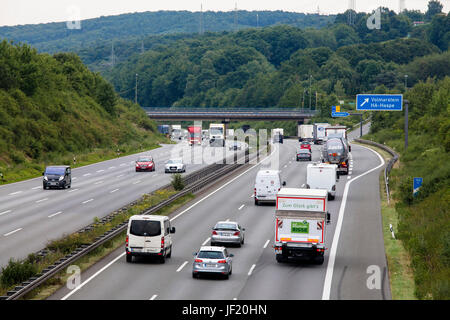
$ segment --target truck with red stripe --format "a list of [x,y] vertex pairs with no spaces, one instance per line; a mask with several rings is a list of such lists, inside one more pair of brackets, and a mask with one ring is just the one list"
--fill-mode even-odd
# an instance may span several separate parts
[[322,264],[324,260],[326,231],[327,225],[330,221],[330,215],[327,210],[328,202],[328,191],[323,189],[282,188],[277,194],[275,218],[275,237],[274,246],[277,262],[286,262],[293,259],[304,259],[312,261],[317,264]]

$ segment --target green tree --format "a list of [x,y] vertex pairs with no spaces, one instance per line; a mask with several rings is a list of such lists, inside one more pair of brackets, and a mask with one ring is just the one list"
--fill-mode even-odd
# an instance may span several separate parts
[[428,9],[426,13],[425,14],[425,18],[426,16],[427,20],[432,20],[435,15],[441,13],[442,11],[443,5],[437,0],[430,0],[428,3]]

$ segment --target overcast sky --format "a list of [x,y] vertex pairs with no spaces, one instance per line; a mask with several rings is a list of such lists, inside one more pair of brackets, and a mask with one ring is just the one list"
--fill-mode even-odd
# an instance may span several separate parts
[[[349,7],[349,0],[220,0],[166,0],[162,1],[156,0],[0,0],[0,26],[9,25],[29,24],[68,21],[73,21],[74,12],[79,12],[80,20],[124,13],[165,10],[179,10],[200,11],[200,5],[203,4],[203,11],[229,11],[234,9],[236,1],[238,9],[245,10],[279,10],[308,13],[316,13],[319,6],[320,14],[334,14],[343,12]],[[356,0],[356,11],[370,12],[380,6],[387,7],[397,12],[399,8],[399,0]],[[415,9],[426,12],[428,0],[405,0],[406,8],[410,10]],[[450,12],[450,0],[440,0],[444,7],[443,12]]]

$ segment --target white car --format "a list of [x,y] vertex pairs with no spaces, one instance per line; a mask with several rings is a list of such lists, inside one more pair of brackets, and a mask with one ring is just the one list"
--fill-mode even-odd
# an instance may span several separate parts
[[186,170],[186,165],[184,164],[183,163],[182,159],[170,159],[165,165],[165,173],[184,173]]
[[135,215],[130,218],[128,224],[126,242],[126,262],[132,262],[133,257],[157,257],[161,263],[164,263],[166,258],[170,258],[172,253],[172,236],[175,232],[175,228],[171,226],[170,220],[167,216],[149,215]]

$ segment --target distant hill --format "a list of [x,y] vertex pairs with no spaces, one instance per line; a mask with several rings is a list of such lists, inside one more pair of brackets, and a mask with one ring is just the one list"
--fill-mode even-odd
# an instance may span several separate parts
[[44,163],[65,163],[70,164],[74,155],[80,160],[81,156],[95,152],[98,159],[105,153],[114,153],[118,148],[123,152],[129,152],[143,148],[150,148],[165,140],[157,132],[155,123],[148,118],[143,110],[136,105],[117,96],[112,86],[98,74],[92,72],[83,64],[78,56],[72,53],[58,53],[53,56],[38,53],[27,45],[13,45],[3,40],[0,44],[0,170],[6,178],[2,183],[40,175]]
[[[81,21],[81,30],[68,29],[66,23],[53,23],[15,26],[11,27],[0,27],[0,38],[28,43],[40,51],[49,53],[74,51],[97,44],[99,41],[135,38],[142,38],[146,36],[180,33],[197,33],[202,30],[206,32],[229,31],[257,26],[262,27],[280,24],[285,24],[301,28],[313,27],[320,28],[334,22],[335,16],[277,11],[255,11],[217,12],[208,11],[204,13],[184,11],[159,11],[155,12],[134,13],[90,19]],[[201,19],[203,27],[199,28]]]

